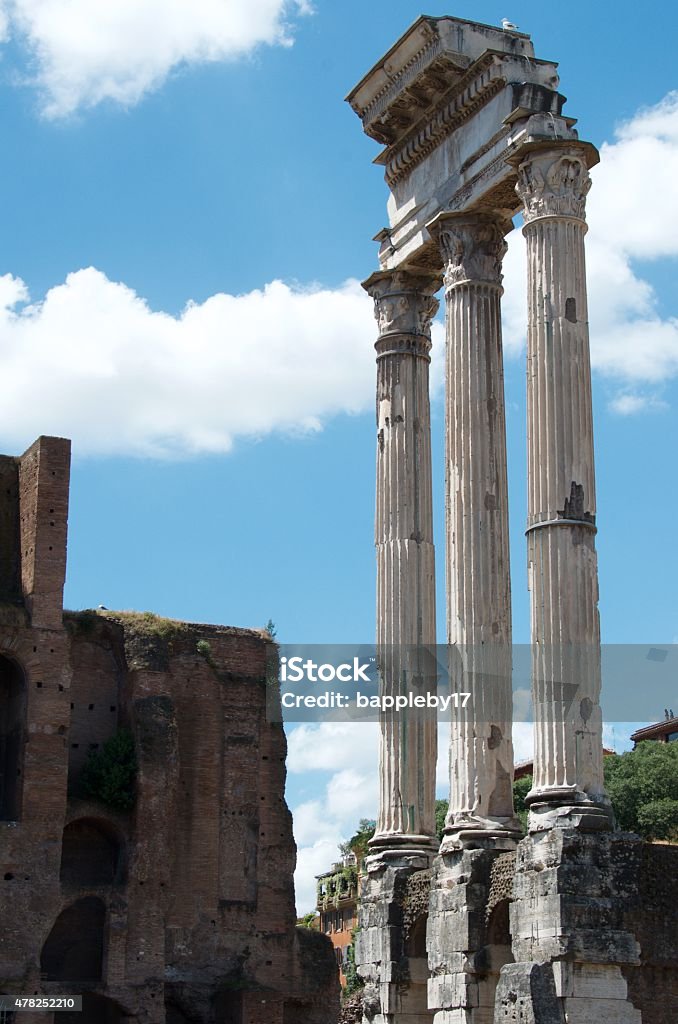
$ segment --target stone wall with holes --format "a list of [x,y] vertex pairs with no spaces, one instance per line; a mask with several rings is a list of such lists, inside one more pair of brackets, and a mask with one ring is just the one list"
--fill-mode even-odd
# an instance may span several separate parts
[[634,887],[634,897],[626,905],[625,924],[632,931],[640,945],[640,966],[624,970],[630,998],[634,1005],[642,1009],[643,1024],[661,1024],[678,1019],[678,915],[675,910],[678,903],[678,845],[643,843],[637,865],[637,883]]
[[[284,799],[286,743],[283,728],[267,719],[267,669],[276,649],[261,631],[179,623],[146,614],[99,612],[63,613],[62,598],[66,559],[69,445],[61,439],[42,438],[21,458],[0,457],[0,675],[22,719],[21,749],[0,761],[0,773],[10,767],[21,800],[0,824],[0,992],[92,992],[92,1020],[100,1023],[104,996],[108,1022],[158,1024],[275,1021],[302,1019],[309,1024],[336,1024],[339,990],[334,954],[327,938],[295,927],[293,876],[296,854],[290,815]],[[82,771],[89,754],[98,755],[121,728],[132,732],[137,763],[134,807],[112,807],[82,790]],[[0,729],[10,727],[0,709]]]

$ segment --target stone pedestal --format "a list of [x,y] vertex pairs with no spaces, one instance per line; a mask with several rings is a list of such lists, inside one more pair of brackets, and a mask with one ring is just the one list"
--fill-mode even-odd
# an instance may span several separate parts
[[511,960],[508,911],[515,860],[515,844],[511,838],[496,838],[491,846],[489,838],[483,848],[471,849],[467,847],[441,855],[435,861],[432,875],[428,937],[429,978],[428,991],[429,1007],[434,1011],[433,1024],[491,1024],[494,1012],[495,991],[502,966]]
[[359,930],[356,940],[356,964],[365,982],[363,1000],[364,1020],[370,1024],[431,1024],[432,1016],[427,1009],[425,933],[414,935],[407,925],[405,912],[408,882],[416,872],[425,872],[430,864],[428,855],[404,854],[382,854],[368,858],[363,878],[359,914]]
[[[518,846],[511,919],[511,932],[516,963],[504,969],[498,991],[495,1024],[513,1022],[511,1006],[522,1000],[526,1008],[521,1020],[561,1024],[641,1024],[641,1014],[629,1001],[622,969],[639,963],[639,945],[626,927],[624,917],[628,904],[636,901],[642,844],[639,838],[619,833],[587,834],[578,829],[556,828],[526,837]],[[539,1007],[549,984],[533,987],[536,964],[552,972],[553,988],[561,1012],[559,1017],[552,1008],[540,1015]]]

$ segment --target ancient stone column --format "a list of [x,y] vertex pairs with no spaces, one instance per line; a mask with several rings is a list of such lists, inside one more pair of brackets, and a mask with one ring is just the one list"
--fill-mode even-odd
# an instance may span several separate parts
[[[375,536],[377,563],[377,637],[383,692],[397,694],[436,685],[430,667],[435,639],[435,604],[429,385],[431,321],[439,305],[433,296],[440,279],[399,271],[374,273],[363,285],[374,300],[380,336],[377,341],[377,452]],[[397,711],[382,713],[380,744],[380,804],[376,833],[371,845],[374,851],[433,850],[435,833],[435,776],[437,741],[435,712],[410,715]]]
[[576,824],[571,809],[578,804],[590,826],[607,823],[602,767],[602,724],[599,700],[601,678],[597,562],[595,546],[596,510],[590,362],[584,245],[586,196],[590,187],[589,167],[598,160],[593,146],[570,140],[560,143],[530,143],[511,160],[518,168],[517,191],[524,205],[524,234],[527,244],[528,294],[527,412],[528,420],[528,566],[533,654],[533,699],[535,719],[534,785],[527,799],[531,804],[531,828],[547,827],[557,822]]
[[442,851],[460,840],[517,834],[512,797],[513,768],[511,666],[511,616],[506,439],[500,301],[503,292],[501,266],[506,249],[505,236],[512,224],[504,215],[488,213],[444,213],[429,228],[439,244],[443,258],[446,305],[446,521],[447,635],[451,649],[450,680],[454,689],[472,694],[465,708],[461,706],[452,713],[450,751],[450,804]]

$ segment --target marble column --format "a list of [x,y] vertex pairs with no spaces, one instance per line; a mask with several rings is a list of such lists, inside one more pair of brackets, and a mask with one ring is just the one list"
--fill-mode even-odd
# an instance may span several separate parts
[[595,546],[596,512],[591,383],[584,241],[586,231],[585,204],[590,185],[588,167],[598,160],[593,145],[571,141],[527,144],[512,160],[518,171],[517,192],[522,201],[527,249],[528,295],[527,411],[528,427],[528,576],[531,599],[533,698],[535,722],[534,784],[529,796],[531,829],[578,823],[583,812],[589,827],[607,827],[608,817],[602,767],[601,673],[597,559]]
[[450,648],[450,676],[452,688],[472,694],[469,702],[452,713],[450,749],[450,804],[441,853],[463,841],[515,836],[519,830],[514,816],[512,794],[513,768],[511,666],[511,614],[506,437],[500,302],[503,291],[501,267],[511,222],[500,213],[444,213],[428,227],[440,246],[443,259],[446,307],[446,529],[447,631]]
[[[377,353],[377,446],[375,535],[377,566],[377,639],[383,692],[394,694],[426,690],[436,685],[432,669],[435,640],[435,598],[429,386],[431,321],[439,306],[433,294],[440,284],[439,278],[397,271],[374,273],[363,285],[374,300],[379,336],[375,346]],[[411,714],[397,711],[382,713],[380,740],[380,802],[376,833],[371,845],[374,853],[434,850],[435,841],[435,780],[437,735],[435,711]]]

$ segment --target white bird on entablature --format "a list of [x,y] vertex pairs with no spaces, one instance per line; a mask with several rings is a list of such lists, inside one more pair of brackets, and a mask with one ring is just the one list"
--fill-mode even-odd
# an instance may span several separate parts
[[506,18],[502,18],[502,26],[505,31],[514,31],[518,30],[518,26],[510,21]]

